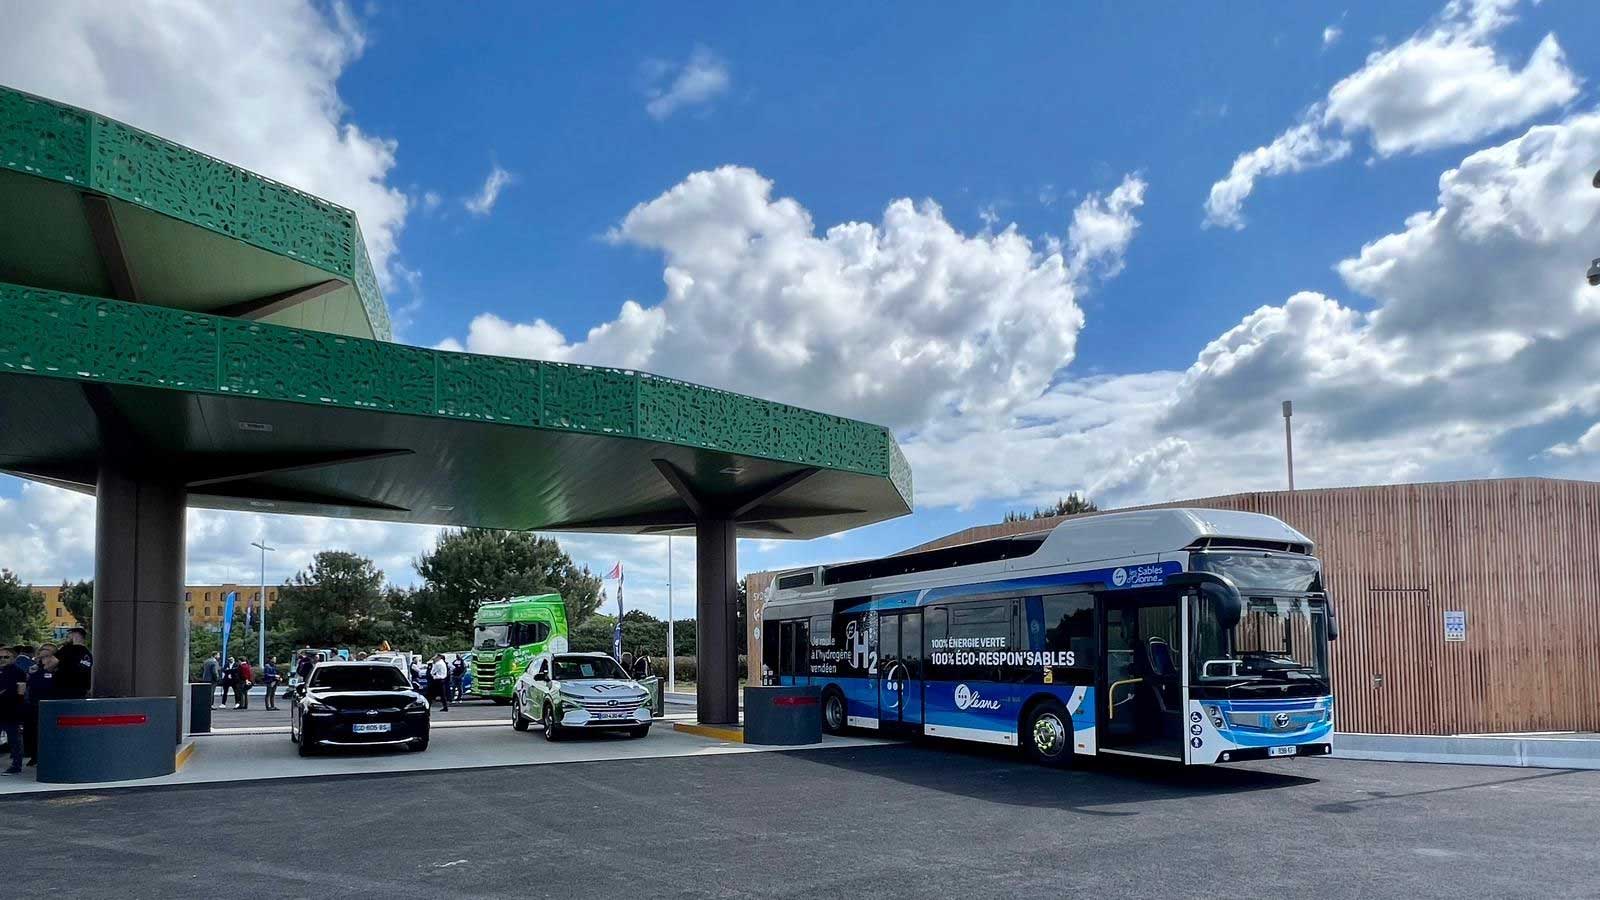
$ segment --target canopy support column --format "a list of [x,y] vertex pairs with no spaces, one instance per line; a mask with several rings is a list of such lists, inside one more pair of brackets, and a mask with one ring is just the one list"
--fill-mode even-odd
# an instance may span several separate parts
[[736,620],[736,523],[728,518],[705,518],[696,522],[697,611],[696,634],[697,688],[697,718],[701,724],[736,724],[739,720],[739,705]]
[[183,731],[182,711],[187,671],[187,618],[184,600],[185,514],[187,493],[181,482],[107,457],[99,465],[96,498],[95,581],[94,585],[92,697],[103,698],[171,696],[178,702],[178,738]]

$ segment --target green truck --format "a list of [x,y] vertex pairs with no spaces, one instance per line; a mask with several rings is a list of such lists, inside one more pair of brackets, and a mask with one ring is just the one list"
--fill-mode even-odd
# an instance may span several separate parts
[[474,620],[472,693],[503,704],[509,702],[515,692],[517,681],[535,657],[547,653],[562,653],[568,650],[568,628],[563,601],[559,594],[550,593],[481,604]]

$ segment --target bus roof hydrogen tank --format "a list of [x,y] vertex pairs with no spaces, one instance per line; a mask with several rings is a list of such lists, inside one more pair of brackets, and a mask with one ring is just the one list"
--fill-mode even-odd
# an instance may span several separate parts
[[1070,520],[1045,531],[878,559],[783,572],[773,580],[760,616],[764,681],[822,687],[824,728],[836,733],[851,728],[902,730],[939,737],[1018,746],[1039,762],[1063,766],[1076,755],[1112,754],[1198,764],[1329,753],[1333,708],[1329,671],[1329,641],[1337,637],[1337,624],[1310,539],[1273,516],[1213,509],[1164,509],[1101,514]]

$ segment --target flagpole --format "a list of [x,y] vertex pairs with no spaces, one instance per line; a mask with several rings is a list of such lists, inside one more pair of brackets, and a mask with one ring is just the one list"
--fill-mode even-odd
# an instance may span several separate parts
[[668,534],[668,595],[667,646],[668,692],[675,692],[675,647],[673,617],[673,536]]

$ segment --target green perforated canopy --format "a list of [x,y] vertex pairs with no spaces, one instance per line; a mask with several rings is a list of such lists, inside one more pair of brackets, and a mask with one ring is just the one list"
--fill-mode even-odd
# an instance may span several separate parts
[[0,470],[80,490],[92,490],[106,454],[135,454],[126,464],[185,485],[192,506],[503,528],[666,533],[689,530],[697,517],[733,517],[744,535],[811,538],[907,513],[911,502],[910,470],[889,432],[878,426],[632,371],[436,351],[391,343],[386,312],[352,212],[92,113],[0,88],[0,462]]

